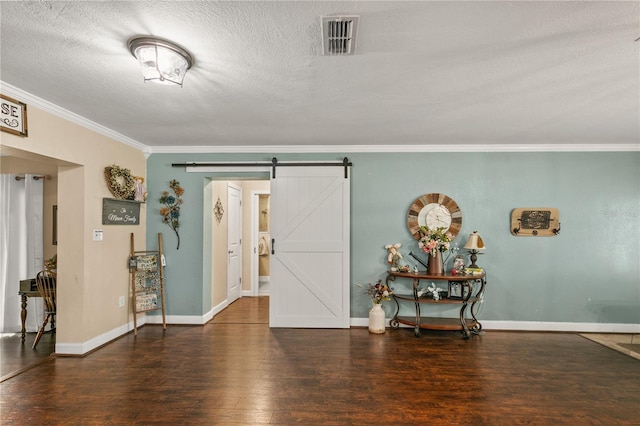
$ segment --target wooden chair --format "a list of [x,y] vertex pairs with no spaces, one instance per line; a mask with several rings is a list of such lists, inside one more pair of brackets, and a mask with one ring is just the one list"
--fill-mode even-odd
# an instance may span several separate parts
[[37,334],[32,348],[35,349],[43,333],[48,322],[51,318],[51,329],[53,333],[55,329],[56,301],[56,274],[49,270],[43,270],[38,273],[36,277],[36,282],[38,290],[43,300],[44,316],[44,320]]

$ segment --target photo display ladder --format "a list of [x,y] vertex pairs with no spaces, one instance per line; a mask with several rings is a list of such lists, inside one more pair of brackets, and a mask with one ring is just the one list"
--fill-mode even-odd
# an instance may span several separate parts
[[133,312],[134,335],[137,335],[137,314],[162,309],[162,319],[163,329],[166,330],[166,326],[164,282],[164,274],[162,240],[162,234],[158,232],[158,250],[152,251],[136,251],[134,243],[134,234],[131,232],[130,241],[130,249],[129,264],[132,308]]

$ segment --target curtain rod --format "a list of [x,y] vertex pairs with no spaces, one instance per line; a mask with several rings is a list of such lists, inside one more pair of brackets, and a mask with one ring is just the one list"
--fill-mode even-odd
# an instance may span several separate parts
[[283,166],[339,166],[345,168],[345,178],[348,178],[348,167],[354,165],[345,156],[341,162],[303,162],[296,161],[278,162],[277,158],[273,157],[271,162],[260,161],[252,162],[201,162],[179,163],[172,163],[172,167],[241,167],[270,166],[272,167],[272,175],[275,179],[275,174],[276,166],[282,167]]
[[[35,180],[41,180],[39,179],[50,180],[51,178],[51,176],[47,175],[37,175],[33,176],[34,181]],[[22,180],[26,178],[25,176],[17,176],[16,175],[15,180],[19,181]]]

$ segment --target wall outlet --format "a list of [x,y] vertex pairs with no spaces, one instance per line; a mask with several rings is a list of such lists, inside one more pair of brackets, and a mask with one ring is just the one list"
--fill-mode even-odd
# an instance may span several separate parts
[[103,230],[94,230],[93,233],[93,241],[102,241],[103,239]]
[[125,305],[125,296],[120,296],[119,299],[119,307],[124,307]]

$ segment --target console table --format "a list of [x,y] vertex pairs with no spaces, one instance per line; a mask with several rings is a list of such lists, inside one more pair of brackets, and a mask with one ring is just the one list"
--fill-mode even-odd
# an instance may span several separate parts
[[[478,334],[483,327],[476,317],[478,306],[482,299],[486,285],[486,277],[484,272],[480,275],[471,275],[429,274],[425,271],[411,272],[397,272],[389,271],[386,280],[387,285],[391,286],[392,282],[398,279],[412,279],[412,294],[393,293],[393,298],[396,304],[396,312],[390,322],[391,328],[396,329],[402,324],[413,326],[415,336],[420,338],[420,329],[445,330],[461,330],[464,339],[469,339],[472,334]],[[421,317],[421,304],[461,304],[458,318]],[[420,280],[431,282],[443,281],[447,283],[447,290],[439,300],[434,299],[430,293],[419,295]],[[415,308],[415,316],[399,316],[400,304],[406,302],[413,303]],[[466,315],[471,314],[469,319]],[[451,290],[455,290],[455,295]]]

